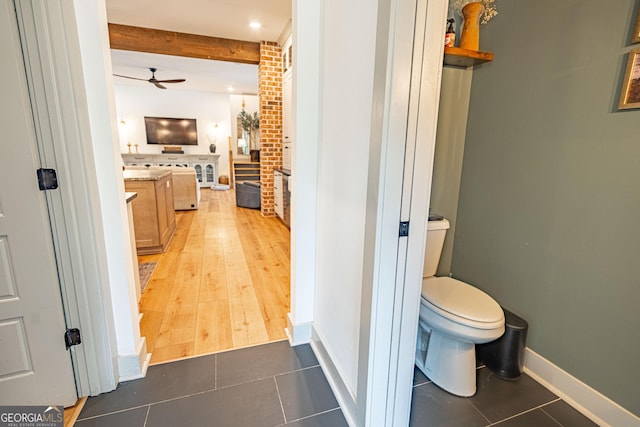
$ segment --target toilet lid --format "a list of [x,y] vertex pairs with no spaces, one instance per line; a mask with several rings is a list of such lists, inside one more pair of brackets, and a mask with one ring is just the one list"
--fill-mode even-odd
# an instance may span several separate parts
[[422,297],[434,306],[446,312],[461,318],[477,322],[490,323],[503,321],[504,316],[503,311],[497,302],[484,292],[468,284],[449,277],[435,277],[423,280],[422,287]]

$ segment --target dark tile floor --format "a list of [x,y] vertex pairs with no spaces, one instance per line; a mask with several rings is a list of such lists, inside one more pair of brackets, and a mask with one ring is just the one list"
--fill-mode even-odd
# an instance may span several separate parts
[[416,368],[414,372],[414,384],[410,426],[465,427],[484,427],[488,426],[511,427],[589,427],[597,425],[524,373],[518,380],[504,380],[485,367],[479,367],[477,371],[477,393],[469,398],[457,397],[445,392],[434,384]]
[[[75,425],[79,427],[96,426],[140,427],[187,426],[248,426],[344,427],[348,426],[310,345],[304,345],[292,348],[286,340],[259,346],[189,359],[150,367],[145,378],[120,384],[115,391],[88,399]],[[414,375],[411,426],[423,426],[480,427],[497,425],[502,427],[595,426],[593,423],[529,377],[524,375],[517,381],[505,381],[484,367],[478,370],[478,392],[472,398],[459,398],[442,391],[416,369]]]
[[88,399],[75,425],[79,427],[96,426],[140,427],[211,426],[294,426],[299,427],[348,426],[310,345],[304,345],[292,348],[286,340],[259,346],[152,366],[144,379],[122,383],[112,392]]

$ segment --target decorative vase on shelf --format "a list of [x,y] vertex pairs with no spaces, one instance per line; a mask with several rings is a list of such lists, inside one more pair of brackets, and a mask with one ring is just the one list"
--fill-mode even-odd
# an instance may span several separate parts
[[215,153],[216,151],[216,146],[213,142],[212,144],[210,144],[209,148],[211,153]]
[[465,5],[462,9],[462,14],[464,18],[463,26],[460,39],[460,48],[476,51],[479,51],[479,33],[480,19],[485,8],[481,2],[472,2]]

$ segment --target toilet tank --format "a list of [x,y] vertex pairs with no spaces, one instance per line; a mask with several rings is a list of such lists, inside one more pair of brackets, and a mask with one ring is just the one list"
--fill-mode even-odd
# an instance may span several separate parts
[[427,226],[427,235],[424,262],[423,277],[435,276],[443,247],[446,233],[449,228],[449,222],[445,218],[440,220],[432,221],[428,221]]

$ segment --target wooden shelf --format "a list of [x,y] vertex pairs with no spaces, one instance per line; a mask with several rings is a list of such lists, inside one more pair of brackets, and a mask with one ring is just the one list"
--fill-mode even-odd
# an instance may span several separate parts
[[459,67],[471,67],[486,62],[492,61],[494,58],[494,54],[489,52],[482,52],[453,47],[444,47],[444,64]]

